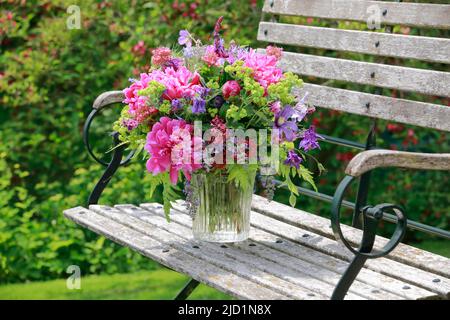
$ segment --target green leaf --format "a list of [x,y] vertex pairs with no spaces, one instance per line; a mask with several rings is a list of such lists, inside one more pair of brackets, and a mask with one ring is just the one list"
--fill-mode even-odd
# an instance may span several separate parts
[[298,170],[298,173],[300,177],[311,185],[316,192],[318,191],[318,190],[314,181],[312,173],[306,168],[303,166],[301,164]]
[[295,207],[297,199],[297,198],[292,192],[289,198],[289,202],[292,207]]

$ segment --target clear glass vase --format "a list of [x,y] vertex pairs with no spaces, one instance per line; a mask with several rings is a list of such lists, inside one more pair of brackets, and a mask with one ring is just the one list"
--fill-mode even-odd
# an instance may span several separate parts
[[207,173],[194,173],[191,178],[192,194],[197,204],[197,208],[193,218],[193,234],[195,239],[212,242],[233,242],[242,241],[248,238],[250,227],[250,213],[254,182],[254,174],[251,178],[251,182],[245,190],[237,186],[232,182],[227,182],[227,175],[223,175]]

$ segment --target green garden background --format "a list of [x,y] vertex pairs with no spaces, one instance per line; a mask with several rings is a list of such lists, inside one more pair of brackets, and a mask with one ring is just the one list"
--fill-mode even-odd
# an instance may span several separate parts
[[[256,40],[258,24],[261,18],[262,1],[251,0],[99,1],[28,1],[0,0],[0,299],[37,298],[67,299],[163,299],[173,297],[187,278],[159,266],[155,263],[77,226],[63,217],[63,209],[86,204],[87,196],[105,169],[88,158],[82,142],[82,128],[94,100],[103,91],[124,89],[128,84],[128,79],[148,69],[152,48],[175,45],[179,29],[187,29],[203,40],[209,40],[216,18],[224,16],[224,38],[255,47],[266,45]],[[440,172],[406,171],[392,169],[376,172],[371,189],[370,203],[391,202],[404,206],[410,219],[447,229],[450,221],[449,206],[449,174]],[[387,148],[428,152],[449,152],[449,134],[385,121],[379,121],[377,144]],[[158,197],[150,199],[144,162],[136,158],[131,164],[120,169],[101,198],[100,203],[136,203],[158,201]],[[320,133],[363,141],[370,125],[370,120],[333,111],[319,110],[312,120]],[[343,174],[343,170],[357,150],[324,144],[315,154],[328,170],[316,180],[320,191],[332,195]],[[111,145],[112,122],[120,113],[120,105],[104,113],[103,118],[95,122],[93,139],[98,153],[108,158],[107,150]],[[405,239],[407,243],[450,257],[449,243],[411,230]],[[286,22],[351,29],[367,30],[365,24],[327,21],[309,18],[281,18]],[[79,265],[82,273],[82,290],[67,290],[65,284],[68,265]],[[329,205],[299,197],[296,207],[329,217]],[[417,96],[394,90],[383,90],[381,94],[450,105],[449,99]],[[66,11],[72,5],[78,5],[81,13],[81,29],[67,29],[67,19],[72,15]],[[395,27],[394,33],[449,37],[442,31]],[[375,58],[359,54],[314,50],[317,54],[366,61],[379,61]],[[447,66],[388,58],[387,63],[423,68],[443,69]],[[202,286],[192,298],[226,298],[226,296]],[[337,82],[327,82],[333,86],[374,92],[374,88]],[[285,193],[281,189],[275,198],[282,202],[288,202]],[[386,224],[382,232],[388,235],[393,225]],[[309,53],[314,49],[285,48]],[[307,82],[324,83],[321,79],[307,78]]]

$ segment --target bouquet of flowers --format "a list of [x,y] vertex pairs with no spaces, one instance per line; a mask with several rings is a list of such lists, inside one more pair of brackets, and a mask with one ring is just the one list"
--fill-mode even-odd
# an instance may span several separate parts
[[[167,216],[171,207],[171,202],[181,197],[177,183],[184,180],[188,203],[192,212],[198,210],[202,197],[190,194],[192,176],[196,174],[206,174],[210,177],[225,177],[226,182],[244,190],[252,186],[257,169],[263,174],[266,187],[273,190],[270,176],[279,175],[291,192],[290,203],[294,206],[298,192],[292,180],[296,176],[308,182],[315,188],[312,174],[303,164],[309,158],[308,151],[319,147],[317,135],[313,126],[306,128],[303,120],[315,110],[305,104],[305,97],[301,98],[292,93],[293,88],[302,86],[302,80],[292,73],[284,73],[277,65],[283,53],[281,48],[268,46],[264,54],[232,42],[227,47],[220,35],[222,17],[214,25],[213,44],[205,46],[185,29],[180,31],[178,40],[179,50],[160,47],[152,51],[151,68],[147,73],[142,73],[139,79],[131,79],[131,85],[124,90],[125,104],[120,118],[114,125],[114,130],[119,132],[121,141],[136,150],[145,151],[146,168],[152,175],[152,191],[159,185],[163,186],[164,208]],[[261,152],[262,145],[266,147],[266,152]]]

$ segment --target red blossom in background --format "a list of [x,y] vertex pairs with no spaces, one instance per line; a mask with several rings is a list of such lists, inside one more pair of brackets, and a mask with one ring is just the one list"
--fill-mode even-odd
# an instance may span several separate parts
[[144,56],[147,50],[146,45],[145,47],[144,41],[140,40],[137,44],[133,46],[132,50],[133,54],[137,55],[138,56]]

